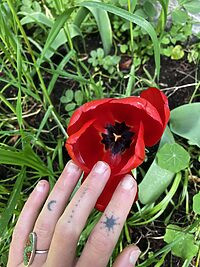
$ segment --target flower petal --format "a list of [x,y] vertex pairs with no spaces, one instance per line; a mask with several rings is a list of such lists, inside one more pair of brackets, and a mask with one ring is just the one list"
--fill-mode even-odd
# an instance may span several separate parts
[[69,137],[66,142],[66,149],[67,149],[70,156],[79,167],[85,172],[89,172],[97,161],[102,158],[104,145],[101,142],[101,137],[99,133],[93,126],[95,119],[94,119],[85,123],[81,129],[74,134]]
[[159,114],[155,107],[145,99],[138,97],[127,97],[129,98],[118,99],[114,99],[109,103],[110,109],[114,117],[117,121],[121,122],[125,121],[128,126],[138,129],[141,121],[143,122],[144,130],[144,141],[146,146],[152,146],[157,143],[160,139],[163,133],[163,124]]
[[106,104],[110,102],[111,98],[105,98],[107,99],[94,100],[87,103],[86,103],[77,109],[73,114],[70,120],[67,131],[69,135],[73,134],[74,133],[80,129],[85,123],[92,119],[97,119],[102,118],[102,114],[105,122],[105,112],[109,110],[106,109]]
[[[124,157],[126,159],[126,163],[124,165],[121,169],[119,173],[120,174],[125,174],[129,172],[133,169],[140,165],[144,160],[145,156],[145,150],[144,137],[143,139],[144,133],[144,127],[142,122],[141,121],[136,141],[133,148],[132,146],[126,153],[127,153],[126,158]],[[122,163],[121,164],[122,166]]]
[[163,123],[163,128],[165,128],[168,122],[170,114],[170,112],[168,104],[168,100],[164,93],[162,93],[159,89],[151,87],[146,90],[143,91],[140,96],[145,99],[153,105],[157,110],[160,115],[161,118]]

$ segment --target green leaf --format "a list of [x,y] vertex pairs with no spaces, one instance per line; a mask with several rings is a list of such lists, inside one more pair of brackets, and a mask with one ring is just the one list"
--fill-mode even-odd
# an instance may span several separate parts
[[[44,56],[45,59],[50,59],[52,57],[59,47],[68,42],[68,37],[67,39],[66,31],[63,30],[65,29],[61,29],[60,31],[53,41],[49,48],[46,52]],[[82,38],[82,35],[79,29],[76,25],[72,24],[69,24],[68,27],[70,35],[71,40],[72,39],[77,36],[81,36]]]
[[158,164],[161,167],[175,173],[180,171],[188,167],[190,159],[190,155],[189,154],[183,147],[176,143],[174,144],[166,144],[159,150],[157,154]]
[[[85,19],[88,13],[87,9],[91,12],[95,19],[98,27],[102,42],[105,53],[106,54],[108,54],[110,52],[112,45],[112,30],[110,21],[107,11],[101,9],[96,7],[96,5],[92,5],[94,6],[89,6],[81,7],[79,10],[75,19],[75,24],[79,27],[84,19]],[[84,5],[84,2],[80,4],[80,5]]]
[[73,12],[74,8],[70,8],[65,11],[57,18],[52,27],[50,31],[43,49],[40,57],[37,61],[38,65],[39,66],[43,60],[47,52],[47,51],[51,49],[51,45],[58,35],[58,34],[68,19],[72,12]]
[[13,190],[8,201],[7,205],[5,209],[1,215],[0,220],[0,235],[1,237],[6,228],[13,214],[19,198],[23,184],[25,177],[26,179],[26,174],[25,167],[23,167],[19,173],[16,180]]
[[121,46],[120,44],[120,49],[121,53],[126,53],[127,49],[128,51],[128,46],[126,44],[122,44]]
[[188,16],[186,12],[178,9],[175,9],[172,13],[172,20],[174,24],[181,24],[185,23],[188,19]]
[[19,87],[17,99],[16,109],[16,113],[18,121],[20,127],[21,129],[23,119],[22,118],[22,110],[21,95],[21,90]]
[[161,35],[164,33],[165,27],[166,26],[168,9],[169,0],[159,0],[160,5],[161,3],[162,9],[158,20],[158,24],[157,26],[158,32],[161,32]]
[[146,19],[148,18],[148,16],[144,11],[142,8],[137,9],[134,13],[134,14],[143,18]]
[[12,148],[9,149],[11,150],[1,149],[0,147],[0,164],[6,164],[22,166],[27,166],[32,168],[38,171],[41,176],[47,176],[52,175],[51,171],[45,166],[43,162],[31,148],[30,145],[26,145],[24,150],[16,151],[12,151]]
[[154,55],[156,67],[157,75],[159,78],[160,68],[160,53],[159,42],[157,38],[157,35],[153,27],[148,21],[143,18],[125,10],[109,4],[94,1],[88,2],[90,1],[88,1],[80,3],[81,6],[89,7],[93,7],[102,9],[114,14],[138,25],[148,33],[152,40],[154,48]]
[[181,45],[176,45],[172,50],[171,54],[171,58],[177,60],[178,60],[184,57],[184,52]]
[[181,240],[180,241],[175,243],[172,247],[171,249],[173,254],[186,260],[186,259],[190,259],[196,255],[198,251],[198,247],[195,243],[195,240],[193,234],[187,233],[185,233],[181,227],[174,225],[171,224],[167,226],[166,232],[163,240],[169,244],[173,242],[175,240],[179,238]]
[[24,13],[26,12],[20,12],[18,13],[23,15],[23,17],[20,22],[21,22],[22,25],[29,24],[27,23],[32,23],[34,22],[40,25],[44,25],[50,27],[54,26],[53,25],[53,20],[48,18],[46,15],[40,12]]
[[143,6],[144,10],[149,17],[152,18],[156,15],[157,12],[153,4],[149,1],[145,1],[144,5]]
[[76,106],[76,104],[74,103],[70,103],[65,106],[65,110],[69,112],[70,111],[74,110]]
[[199,117],[200,111],[200,103],[191,103],[193,104],[189,104],[183,105],[171,111],[170,120],[170,127],[172,131],[176,134],[189,140],[193,145],[198,145],[196,146],[200,147],[200,136],[199,132],[200,126],[200,115]]
[[74,94],[73,90],[69,89],[65,92],[65,96],[67,100],[67,102],[71,102],[73,100]]
[[193,1],[189,1],[184,4],[183,5],[185,9],[189,12],[193,14],[198,14],[200,11],[200,0],[191,0]]
[[[154,160],[144,177],[142,181],[139,185],[138,196],[139,194],[139,200],[144,204],[150,204],[156,201],[157,198],[164,192],[171,182],[173,180],[175,173],[174,173],[163,168],[158,165],[156,159],[154,159]],[[175,142],[172,134],[168,127],[166,127],[166,129],[163,135],[160,143],[160,147],[167,143],[173,143]]]
[[79,105],[80,106],[83,102],[83,95],[82,91],[79,90],[75,92],[75,100],[78,106]]
[[193,196],[193,210],[196,214],[200,214],[200,192],[198,193],[197,194]]

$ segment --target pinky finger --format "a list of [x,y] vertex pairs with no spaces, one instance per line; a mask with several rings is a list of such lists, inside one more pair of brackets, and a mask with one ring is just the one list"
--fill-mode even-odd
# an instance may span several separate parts
[[117,258],[114,263],[113,267],[134,267],[136,263],[141,252],[137,246],[129,246],[125,248]]
[[37,185],[36,187],[30,195],[27,201],[24,206],[17,223],[14,230],[10,247],[9,256],[8,267],[11,267],[19,265],[23,260],[23,252],[26,241],[29,234],[33,229],[35,222],[44,203],[47,197],[49,190],[49,185],[47,181],[43,180],[41,180]]

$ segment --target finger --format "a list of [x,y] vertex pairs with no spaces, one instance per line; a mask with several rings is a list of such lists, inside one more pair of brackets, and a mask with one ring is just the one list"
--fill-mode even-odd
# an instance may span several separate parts
[[[52,239],[56,224],[58,220],[62,214],[66,206],[68,200],[81,174],[81,169],[77,165],[72,162],[74,161],[69,161],[58,180],[50,194],[35,224],[34,231],[37,235],[37,250],[45,250],[49,249],[50,245]],[[46,260],[48,254],[36,254],[34,259],[33,266],[38,266],[43,264]]]
[[110,202],[100,220],[95,227],[90,235],[80,258],[76,266],[79,267],[93,266],[98,267],[104,267],[106,266],[119,237],[121,231],[134,200],[137,190],[137,185],[135,181],[132,176],[126,175],[122,182],[118,186]]
[[67,266],[72,266],[75,257],[75,253],[78,240],[82,230],[86,222],[88,217],[104,187],[110,175],[110,168],[106,163],[102,162],[98,162],[93,168],[91,172],[78,191],[68,206],[60,219],[57,223],[50,250],[47,260],[47,266],[60,266],[58,267]]
[[137,246],[128,246],[122,251],[115,261],[113,265],[113,267],[134,267],[139,256],[141,252]]
[[47,181],[43,180],[41,180],[37,185],[36,187],[30,195],[28,199],[23,208],[13,233],[11,245],[10,244],[9,259],[8,266],[16,266],[22,262],[23,260],[23,252],[26,241],[29,234],[32,230],[34,226],[36,220],[43,204],[48,194],[49,189],[49,185]]

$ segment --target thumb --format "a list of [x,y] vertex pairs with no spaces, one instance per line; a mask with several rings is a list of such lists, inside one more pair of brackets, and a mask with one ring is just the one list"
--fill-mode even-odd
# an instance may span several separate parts
[[115,261],[113,265],[113,267],[134,267],[139,256],[141,252],[139,248],[136,246],[128,246],[122,251]]

